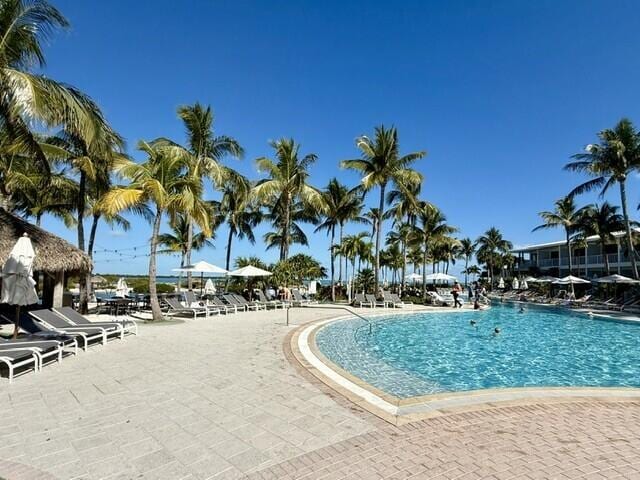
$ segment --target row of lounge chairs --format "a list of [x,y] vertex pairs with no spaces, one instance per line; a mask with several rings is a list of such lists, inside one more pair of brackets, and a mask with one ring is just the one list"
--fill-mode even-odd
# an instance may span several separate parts
[[371,294],[356,293],[354,297],[353,306],[362,308],[363,307],[375,308],[379,307],[386,308],[402,308],[413,304],[412,302],[404,301],[396,294],[388,292],[383,292],[382,299],[377,299],[375,295]]
[[574,308],[597,310],[605,310],[635,313],[640,313],[640,296],[637,295],[613,297],[603,300],[596,299],[590,294],[586,294],[578,299],[572,298],[563,291],[552,297],[547,296],[530,292],[508,292],[500,297],[504,300],[511,300],[524,301],[538,304],[564,306]]
[[240,295],[231,293],[211,297],[207,299],[198,299],[193,291],[188,291],[184,292],[185,298],[185,304],[181,303],[177,297],[170,297],[164,298],[168,308],[167,315],[186,316],[190,316],[194,319],[201,316],[207,318],[213,315],[229,314],[246,311],[256,311],[270,309],[283,309],[289,306],[306,306],[315,302],[311,300],[305,299],[299,291],[295,290],[292,291],[292,299],[288,301],[268,299],[263,290],[256,290],[257,299],[252,301],[248,301]]
[[[65,353],[77,355],[79,347],[86,351],[90,344],[99,343],[105,345],[110,338],[124,339],[125,334],[138,334],[137,324],[131,320],[117,322],[92,322],[68,306],[51,310],[44,309],[32,311],[23,314],[20,319],[20,328],[27,333],[16,339],[0,339],[0,365],[4,365],[8,370],[8,378],[11,383],[17,370],[24,367],[31,368],[36,372],[40,371],[46,361],[53,360],[61,362]],[[0,315],[2,322],[13,323],[7,316]]]

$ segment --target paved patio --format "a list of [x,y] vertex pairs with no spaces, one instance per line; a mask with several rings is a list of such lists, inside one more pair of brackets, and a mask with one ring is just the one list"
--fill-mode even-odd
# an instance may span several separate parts
[[[45,368],[41,374],[19,376],[11,386],[3,379],[0,383],[0,403],[5,407],[0,428],[0,476],[9,480],[36,479],[88,479],[363,478],[640,478],[640,404],[586,401],[568,405],[561,404],[503,408],[448,415],[399,427],[388,424],[335,395],[292,366],[283,353],[283,341],[292,328],[284,326],[284,311],[240,314],[167,325],[141,325],[140,336],[112,342]],[[294,311],[294,323],[336,315],[333,311]]]

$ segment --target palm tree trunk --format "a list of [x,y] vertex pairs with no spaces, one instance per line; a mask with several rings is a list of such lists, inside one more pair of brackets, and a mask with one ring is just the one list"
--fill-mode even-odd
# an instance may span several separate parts
[[407,255],[406,242],[403,241],[402,244],[403,262],[401,270],[401,274],[402,276],[400,280],[401,287],[400,292],[400,296],[404,293],[406,285],[406,271]]
[[335,230],[335,226],[331,226],[331,242],[330,247],[331,269],[331,296],[332,302],[335,302],[335,257],[334,250]]
[[380,194],[379,207],[376,232],[375,251],[375,264],[374,268],[375,284],[375,290],[374,294],[378,295],[379,287],[379,280],[380,258],[380,248],[382,229],[382,221],[384,205],[384,196],[385,192],[386,184],[383,183],[380,187]]
[[282,246],[280,258],[280,261],[286,260],[288,257],[289,248],[290,226],[290,215],[291,203],[288,198],[284,200],[285,202],[284,228],[282,239]]
[[423,302],[427,303],[426,302],[427,297],[426,282],[426,269],[428,252],[427,251],[427,243],[425,240],[425,245],[423,254],[422,271],[422,286]]
[[[187,215],[187,220],[188,224],[187,233],[186,258],[187,265],[191,265],[191,256],[193,241],[193,219],[191,215]],[[192,290],[192,273],[187,271],[187,290],[190,291]]]
[[[338,256],[339,262],[339,281],[342,285],[343,279],[343,275],[342,277],[343,271],[343,257],[340,253]],[[343,242],[343,225],[344,224],[340,223],[339,236],[339,242],[341,246]],[[346,257],[345,260],[345,270],[346,268]]]
[[465,288],[469,287],[468,286],[468,273],[467,269],[468,269],[469,256],[465,256]]
[[43,213],[38,213],[36,216],[36,220],[35,225],[39,227],[41,226],[42,214]]
[[[225,270],[230,271],[231,250],[233,237],[233,230],[230,226],[229,231],[226,253],[226,259]],[[228,275],[225,282],[225,291],[228,291],[228,286],[230,281],[230,277]]]
[[606,240],[605,239],[601,237],[600,242],[601,240],[601,254],[603,257],[607,276],[608,275],[610,275],[610,267],[608,259],[608,255],[605,252],[605,244]]
[[158,321],[162,320],[162,314],[157,294],[156,283],[156,275],[157,273],[156,258],[158,238],[163,211],[158,207],[154,221],[153,226],[150,248],[149,273],[149,285],[150,299],[153,321]]
[[[95,239],[97,231],[97,227],[100,219],[100,214],[94,214],[93,215],[89,238],[88,240],[87,253],[89,257],[93,260],[93,254]],[[91,277],[87,274],[86,281],[87,295],[91,298],[91,292],[92,286],[91,281]]]
[[[79,187],[77,202],[77,224],[78,248],[84,252],[85,250],[84,221],[84,214],[86,202],[86,174],[80,170]],[[88,294],[86,285],[88,273],[81,273],[79,280],[79,312],[85,315],[88,311]]]
[[620,186],[620,190],[621,202],[624,220],[625,223],[627,246],[631,263],[632,270],[632,274],[634,279],[638,279],[638,272],[636,260],[635,250],[633,245],[633,241],[630,223],[627,206],[626,189],[626,179],[619,182]]
[[570,231],[566,230],[566,242],[568,253],[568,261],[569,275],[573,275],[572,260],[571,244],[570,239],[569,232]]

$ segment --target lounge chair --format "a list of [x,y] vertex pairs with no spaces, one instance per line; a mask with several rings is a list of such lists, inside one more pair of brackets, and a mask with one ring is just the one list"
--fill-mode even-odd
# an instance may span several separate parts
[[256,292],[258,296],[259,301],[263,304],[268,306],[272,306],[275,310],[279,307],[283,309],[284,309],[286,305],[285,302],[283,302],[279,300],[268,300],[266,294],[261,290],[256,290]]
[[39,368],[38,354],[32,350],[0,350],[0,362],[6,365],[8,369],[8,375],[9,383],[13,382],[14,373],[15,369],[25,366],[33,365],[34,371],[37,372]]
[[291,289],[292,300],[292,304],[294,305],[305,306],[318,303],[317,301],[305,298],[303,296],[299,290],[295,289],[293,289],[292,291]]
[[401,299],[397,294],[393,294],[388,292],[383,292],[383,296],[385,300],[386,301],[390,303],[394,308],[399,307],[399,308],[403,308],[406,306],[413,305],[413,303],[408,301],[406,302]]
[[374,309],[375,308],[379,306],[385,308],[387,307],[387,303],[385,301],[376,299],[375,295],[371,294],[366,294],[365,297],[367,301],[371,303]]
[[251,301],[247,301],[244,297],[238,294],[233,294],[232,292],[231,296],[236,299],[236,300],[239,305],[243,305],[247,307],[248,309],[255,308],[255,310],[259,310],[261,309],[266,310],[266,305],[259,303]]
[[6,351],[12,351],[27,350],[35,352],[38,360],[39,369],[41,369],[46,358],[54,357],[59,362],[62,360],[63,350],[59,342],[42,340],[40,341],[25,341],[22,339],[2,339],[0,342],[0,355]]
[[431,302],[434,304],[442,306],[449,306],[449,304],[447,300],[446,300],[440,295],[437,292],[429,291],[428,290],[427,295],[431,298]]
[[55,313],[62,317],[66,320],[77,326],[97,326],[107,328],[114,328],[121,332],[121,339],[126,332],[138,334],[138,326],[133,320],[106,322],[93,322],[88,319],[70,307],[52,308]]
[[195,320],[200,314],[208,318],[210,310],[209,308],[204,306],[196,307],[185,307],[174,297],[168,297],[165,299],[169,307],[168,315],[178,315],[191,314]]
[[219,297],[215,296],[210,300],[212,302],[213,306],[217,307],[222,313],[223,310],[225,314],[227,314],[232,311],[236,314],[238,310],[238,306],[233,304],[225,304]]
[[104,328],[100,327],[80,327],[71,325],[65,320],[50,310],[42,309],[43,310],[30,311],[29,314],[36,320],[50,329],[59,332],[71,334],[76,334],[82,337],[84,341],[84,346],[85,350],[90,341],[96,340],[100,340],[103,345],[106,345],[108,337],[114,335],[121,335],[117,330],[108,331]]
[[196,308],[198,307],[205,306],[204,305],[203,301],[199,300],[196,295],[192,290],[186,290],[188,291],[184,291],[185,300],[188,307],[192,307]]
[[354,297],[353,304],[354,307],[358,307],[362,308],[363,306],[367,306],[371,308],[372,308],[376,305],[375,304],[369,300],[365,298],[364,294],[360,293],[356,293]]

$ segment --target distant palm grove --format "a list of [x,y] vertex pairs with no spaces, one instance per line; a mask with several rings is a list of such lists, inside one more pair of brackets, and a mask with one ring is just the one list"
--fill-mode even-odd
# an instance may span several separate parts
[[[456,260],[464,262],[465,283],[482,272],[476,262],[484,266],[484,277],[489,286],[496,285],[496,274],[513,271],[516,259],[511,253],[512,244],[493,226],[477,239],[455,238],[458,229],[448,223],[445,214],[422,196],[423,177],[415,168],[426,156],[426,151],[402,152],[397,129],[381,125],[356,139],[353,159],[335,160],[335,166],[360,173],[361,181],[356,185],[344,185],[335,177],[325,186],[314,185],[308,170],[319,158],[290,137],[271,142],[272,155],[254,160],[263,177],[250,180],[226,165],[226,159],[244,157],[241,140],[216,132],[212,107],[198,103],[177,107],[177,116],[187,132],[184,139],[159,138],[138,140],[137,148],[146,158],[138,164],[125,153],[124,140],[109,124],[96,103],[88,95],[69,85],[36,73],[46,64],[42,44],[54,33],[69,26],[63,14],[45,1],[0,0],[0,198],[4,209],[29,218],[39,225],[44,215],[53,215],[77,231],[77,246],[92,257],[99,221],[126,229],[133,215],[150,223],[149,288],[154,318],[161,317],[156,291],[157,254],[178,252],[183,266],[191,263],[193,251],[214,243],[213,234],[220,225],[228,227],[228,236],[214,240],[226,250],[226,269],[231,269],[234,241],[243,239],[255,244],[254,228],[265,221],[272,227],[262,240],[266,249],[277,249],[280,267],[295,272],[290,253],[292,244],[307,245],[308,239],[302,224],[312,224],[315,233],[328,236],[330,300],[345,296],[345,284],[352,279],[364,290],[377,292],[385,278],[388,287],[405,293],[408,274],[413,272],[425,298],[428,272],[446,272]],[[624,230],[628,249],[635,252],[625,185],[628,176],[640,168],[640,136],[630,121],[622,120],[613,128],[599,133],[599,143],[591,144],[564,167],[591,177],[555,204],[555,210],[540,213],[544,223],[538,228],[563,227],[568,247],[585,236],[598,235],[604,244],[614,231]],[[585,191],[619,188],[621,208],[607,203],[576,208],[574,198]],[[86,309],[91,286],[89,274],[80,279],[80,309]],[[309,276],[323,276],[324,269],[307,256],[296,256],[298,263],[308,265]],[[362,233],[346,235],[345,226],[362,224]],[[218,192],[215,199],[204,198],[208,183]],[[635,255],[631,255],[634,276],[638,277]],[[364,207],[368,197],[376,207]],[[301,280],[292,273],[289,279]]]

